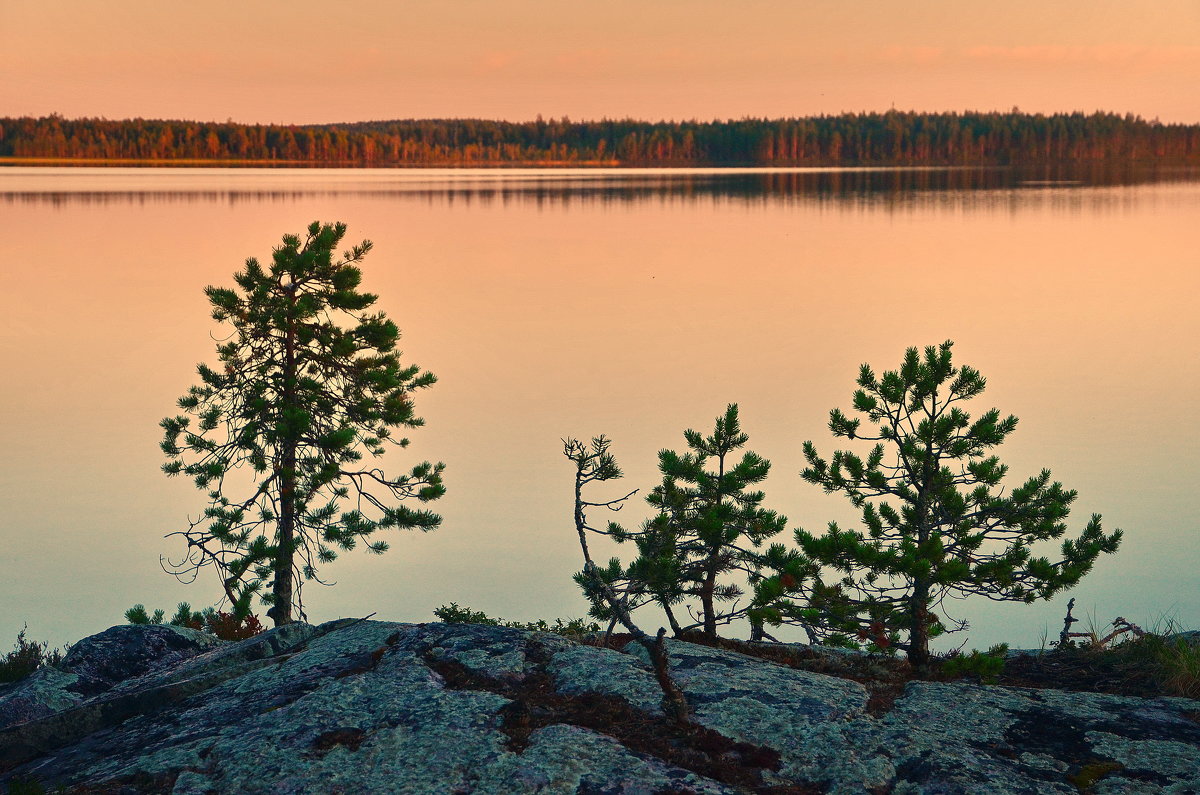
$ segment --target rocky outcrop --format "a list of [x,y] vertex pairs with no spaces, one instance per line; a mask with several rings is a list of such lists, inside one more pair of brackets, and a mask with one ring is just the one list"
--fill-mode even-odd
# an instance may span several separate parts
[[635,643],[620,651],[581,645],[552,634],[488,626],[341,621],[314,627],[293,624],[238,643],[216,643],[202,635],[163,627],[117,627],[76,644],[60,670],[47,669],[0,692],[0,783],[29,779],[75,792],[274,793],[853,793],[1200,793],[1200,702],[1178,698],[1151,699],[952,683],[912,682],[888,709],[870,708],[871,694],[858,682],[768,662],[731,651],[668,640],[672,671],[694,711],[694,724],[680,727],[663,716],[655,676]]
[[216,646],[221,642],[201,632],[170,625],[126,626],[116,627],[79,641],[56,668],[41,668],[27,679],[12,685],[0,686],[0,726],[6,726],[39,718],[69,709],[109,690],[121,682],[134,679],[157,670],[167,669],[179,662]]

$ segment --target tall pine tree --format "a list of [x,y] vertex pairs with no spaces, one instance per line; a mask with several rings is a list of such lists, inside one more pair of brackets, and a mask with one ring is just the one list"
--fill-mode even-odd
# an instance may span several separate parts
[[368,240],[335,257],[347,227],[313,222],[304,237],[286,234],[266,269],[253,257],[235,277],[237,289],[206,287],[215,321],[232,324],[233,332],[217,349],[220,366],[198,365],[201,382],[177,401],[182,414],[162,420],[167,475],[188,474],[209,501],[201,517],[173,535],[185,538],[185,558],[170,566],[174,574],[193,578],[207,565],[217,569],[236,616],[247,615],[254,594],[259,594],[276,626],[293,622],[293,606],[303,619],[302,582],[318,579],[318,566],[363,542],[370,553],[386,552],[387,541],[371,539],[381,529],[436,529],[442,520],[436,513],[402,504],[409,498],[423,504],[443,495],[443,464],[419,463],[406,475],[390,479],[379,467],[363,462],[363,452],[380,457],[390,443],[404,448],[409,440],[393,435],[393,429],[420,427],[424,422],[414,414],[411,393],[434,384],[435,377],[414,365],[402,366],[396,346],[400,330],[381,313],[366,313],[378,296],[360,291],[360,263],[372,247]]
[[947,596],[981,595],[994,600],[1032,603],[1075,585],[1101,554],[1116,551],[1122,531],[1103,534],[1099,515],[1094,515],[1078,538],[1062,542],[1060,561],[1031,556],[1032,543],[1062,537],[1076,492],[1066,490],[1044,470],[1005,495],[998,487],[1008,470],[996,456],[985,455],[1016,429],[1017,417],[1002,418],[994,407],[973,421],[960,405],[983,392],[987,383],[977,370],[952,365],[950,341],[939,346],[907,350],[901,368],[878,377],[866,363],[861,366],[853,401],[854,409],[875,425],[873,431],[860,431],[861,419],[852,419],[836,408],[830,412],[829,428],[836,437],[875,442],[865,459],[850,451],[837,451],[827,462],[809,441],[803,447],[808,464],[802,478],[830,492],[843,492],[861,512],[863,530],[843,529],[833,522],[824,536],[796,530],[796,540],[807,559],[842,572],[840,583],[822,590],[829,599],[834,592],[842,604],[835,609],[823,604],[823,616],[840,616],[838,629],[856,632],[860,638],[903,648],[916,668],[928,664],[930,638],[946,629],[934,610]]

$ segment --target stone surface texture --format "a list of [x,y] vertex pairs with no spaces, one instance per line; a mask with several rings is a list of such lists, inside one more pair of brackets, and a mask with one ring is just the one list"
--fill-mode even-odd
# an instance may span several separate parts
[[[0,793],[15,781],[35,780],[48,790],[87,793],[441,793],[718,794],[745,792],[800,793],[1200,793],[1200,702],[1178,698],[1149,699],[954,683],[912,682],[886,713],[869,714],[867,690],[854,681],[790,668],[723,650],[668,640],[672,670],[707,737],[675,755],[638,743],[618,727],[572,716],[574,706],[623,714],[670,735],[655,677],[641,648],[632,643],[622,652],[585,646],[555,635],[500,627],[342,620],[314,627],[299,623],[232,644],[169,626],[120,626],[78,642],[58,669],[45,669],[0,691]],[[733,757],[754,760],[751,784],[713,771]],[[738,743],[737,750],[711,750],[715,741]],[[713,765],[692,764],[705,747]]]

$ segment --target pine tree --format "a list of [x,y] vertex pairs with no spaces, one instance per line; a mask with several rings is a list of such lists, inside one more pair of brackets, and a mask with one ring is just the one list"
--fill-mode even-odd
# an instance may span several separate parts
[[[663,481],[645,499],[659,512],[635,531],[611,521],[604,530],[583,524],[580,511],[591,506],[618,510],[636,491],[606,503],[583,502],[580,487],[593,481],[619,478],[621,474],[608,450],[610,442],[606,437],[596,437],[590,452],[575,439],[567,443],[566,454],[579,468],[576,486],[576,522],[586,559],[591,560],[584,530],[621,542],[634,541],[639,554],[627,567],[614,557],[604,566],[594,564],[574,577],[592,604],[592,616],[610,621],[617,618],[604,594],[611,593],[620,596],[622,610],[629,612],[652,602],[661,606],[676,637],[698,627],[714,638],[717,626],[748,616],[755,636],[761,634],[761,610],[750,612],[759,603],[735,604],[743,594],[739,584],[719,581],[721,576],[734,572],[752,583],[759,579],[763,557],[757,550],[765,540],[783,531],[787,518],[760,506],[765,494],[747,488],[766,479],[771,463],[749,450],[736,461],[734,455],[750,438],[741,431],[737,404],[731,404],[716,421],[713,434],[706,437],[694,430],[684,431],[690,451],[682,454],[664,449],[658,455]],[[694,623],[681,623],[672,608],[686,601]],[[735,605],[726,609],[718,603],[734,601]]]
[[837,408],[830,412],[829,428],[836,437],[876,442],[865,459],[850,451],[836,451],[829,462],[819,456],[811,441],[803,446],[808,465],[802,478],[831,492],[843,492],[860,511],[865,532],[840,528],[835,521],[821,537],[798,529],[795,538],[806,558],[843,573],[834,589],[842,604],[838,628],[857,633],[860,638],[904,649],[916,668],[928,664],[930,638],[947,629],[933,610],[948,596],[982,595],[994,600],[1030,603],[1075,585],[1101,554],[1116,551],[1122,531],[1104,535],[1099,515],[1093,515],[1078,539],[1063,541],[1061,561],[1032,556],[1030,546],[1037,541],[1061,538],[1076,492],[1066,490],[1044,470],[1005,496],[998,486],[1008,471],[996,456],[984,456],[1016,429],[1017,417],[1002,418],[994,407],[974,421],[959,405],[983,392],[987,382],[976,369],[952,365],[951,343],[907,350],[901,368],[878,377],[867,364],[861,365],[853,408],[877,426],[871,435],[860,432],[861,419],[851,419]]
[[370,539],[381,529],[437,529],[441,520],[437,514],[401,504],[410,498],[424,504],[443,495],[443,465],[422,462],[407,475],[389,479],[380,468],[362,463],[363,451],[378,458],[390,443],[404,448],[409,440],[393,436],[393,429],[420,427],[424,422],[415,415],[410,393],[434,384],[435,377],[414,365],[402,366],[396,346],[400,330],[381,313],[365,313],[378,297],[358,290],[362,275],[358,266],[372,247],[368,240],[335,257],[346,226],[312,223],[305,236],[285,235],[266,269],[253,257],[235,277],[237,289],[206,287],[214,320],[233,325],[232,334],[217,349],[220,367],[197,366],[201,382],[177,401],[183,414],[162,420],[167,475],[187,474],[210,500],[201,517],[173,535],[185,538],[186,556],[170,570],[193,579],[206,565],[216,568],[237,617],[247,616],[253,596],[258,593],[277,626],[293,621],[293,605],[303,619],[302,582],[319,579],[317,567],[362,542],[372,554],[387,551],[387,541]]
[[737,404],[729,404],[724,415],[716,419],[714,431],[709,437],[690,429],[683,434],[690,450],[682,454],[668,450],[659,451],[659,467],[664,479],[646,499],[659,513],[645,524],[635,539],[641,555],[629,566],[629,576],[642,581],[664,609],[677,635],[682,629],[670,606],[691,597],[700,602],[696,620],[707,636],[715,637],[717,626],[744,615],[746,607],[722,610],[720,602],[733,602],[744,594],[738,584],[720,581],[721,576],[734,571],[754,581],[758,575],[758,546],[784,529],[786,517],[761,507],[764,492],[746,490],[768,477],[771,462],[748,450],[737,461],[734,455],[750,438],[741,431]]

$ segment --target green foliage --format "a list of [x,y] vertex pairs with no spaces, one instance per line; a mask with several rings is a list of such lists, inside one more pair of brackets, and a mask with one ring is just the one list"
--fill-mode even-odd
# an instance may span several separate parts
[[659,513],[645,524],[636,541],[640,555],[630,566],[630,574],[642,577],[661,605],[668,606],[690,597],[700,601],[700,615],[706,635],[715,636],[717,623],[725,623],[746,610],[720,609],[716,603],[735,602],[744,595],[738,584],[718,582],[721,576],[736,572],[754,581],[759,577],[760,557],[757,549],[769,538],[783,531],[787,518],[761,506],[765,493],[749,488],[767,478],[771,463],[752,451],[744,452],[739,461],[734,455],[750,438],[741,431],[737,404],[729,404],[724,415],[716,419],[714,431],[708,437],[690,429],[683,433],[690,451],[680,454],[666,449],[659,453],[659,468],[664,480],[646,499]]
[[139,603],[127,610],[124,615],[128,623],[140,625],[155,624],[155,625],[162,624],[165,617],[165,611],[161,610],[155,610],[153,614],[148,614],[144,605]]
[[13,650],[0,659],[0,684],[18,681],[28,676],[39,668],[59,664],[66,652],[56,649],[50,650],[47,643],[27,640],[27,625],[19,631]]
[[[217,348],[220,366],[198,365],[200,382],[177,401],[182,414],[162,420],[166,475],[187,475],[209,499],[201,517],[180,533],[186,544],[186,556],[173,568],[177,576],[194,578],[203,567],[215,567],[236,617],[248,616],[252,599],[259,595],[278,625],[291,622],[293,604],[303,617],[302,583],[319,579],[318,568],[361,543],[371,553],[383,553],[389,544],[373,538],[379,530],[434,530],[442,521],[436,513],[402,504],[411,499],[423,504],[443,495],[442,464],[419,463],[406,475],[389,479],[379,468],[363,463],[364,452],[378,458],[388,445],[407,446],[408,440],[393,434],[394,429],[420,427],[424,422],[415,415],[411,394],[435,383],[433,374],[402,363],[396,347],[400,330],[382,314],[366,313],[378,296],[358,291],[362,275],[358,265],[372,247],[368,240],[336,257],[346,226],[311,224],[305,237],[286,235],[266,268],[252,257],[235,277],[236,288],[207,287],[214,320],[232,325],[232,333]],[[246,469],[255,483],[234,497],[229,473]]]
[[796,550],[775,542],[768,546],[758,560],[761,576],[754,584],[754,597],[748,612],[751,619],[770,626],[791,625],[801,627],[808,637],[809,643],[835,647],[857,649],[869,646],[868,650],[894,652],[890,639],[880,636],[868,641],[864,630],[858,633],[858,639],[837,628],[853,626],[855,615],[853,605],[844,599],[841,586],[825,584],[820,578],[820,566]]
[[442,622],[453,624],[476,624],[496,626],[503,626],[503,620],[489,617],[483,611],[474,611],[468,607],[460,607],[456,602],[452,602],[448,605],[443,605],[433,611],[434,615]]
[[442,622],[452,624],[474,624],[505,627],[533,631],[550,632],[569,637],[577,637],[588,633],[599,632],[601,627],[596,623],[577,618],[565,620],[560,618],[555,619],[553,625],[542,619],[532,622],[519,622],[490,617],[482,611],[475,611],[467,607],[459,607],[456,603],[452,602],[434,610],[434,615]]
[[950,678],[973,677],[986,684],[993,684],[1003,671],[1008,648],[1008,644],[999,644],[989,648],[985,654],[973,649],[968,655],[956,651],[943,659],[941,665],[941,673]]
[[[1015,416],[1002,417],[995,408],[972,420],[961,404],[983,392],[987,382],[977,370],[952,365],[951,341],[919,351],[909,347],[900,368],[877,376],[869,365],[861,365],[852,407],[861,417],[853,418],[834,408],[828,425],[834,436],[874,443],[865,456],[845,449],[823,459],[810,441],[803,446],[808,465],[801,476],[829,492],[842,492],[861,512],[862,530],[844,529],[834,522],[823,536],[797,529],[796,540],[805,558],[842,574],[830,599],[841,604],[825,613],[837,628],[869,641],[880,637],[905,650],[916,666],[928,662],[928,640],[947,630],[933,610],[947,596],[982,595],[992,599],[1025,602],[1046,599],[1078,582],[1101,554],[1116,551],[1122,531],[1105,535],[1095,514],[1078,538],[1062,542],[1060,561],[1031,555],[1033,543],[1061,537],[1076,493],[1051,480],[1047,469],[1005,494],[1001,482],[1008,470],[990,450],[1002,443],[1018,424]],[[863,418],[875,427],[862,427]]]
[[[606,606],[594,576],[630,597],[629,610],[653,600],[664,609],[676,635],[690,627],[681,626],[672,608],[686,602],[690,612],[697,601],[696,624],[715,637],[717,626],[747,615],[748,607],[735,604],[744,594],[738,584],[719,579],[732,573],[756,582],[760,576],[762,542],[784,530],[787,518],[761,506],[765,493],[749,488],[767,478],[771,463],[752,451],[735,456],[750,438],[741,431],[737,404],[731,404],[716,420],[713,433],[707,436],[691,429],[684,431],[688,452],[659,451],[659,468],[664,480],[646,498],[657,513],[635,532],[611,522],[606,529],[595,531],[620,543],[633,540],[639,554],[626,568],[615,558],[592,573],[577,573],[576,579],[592,603],[594,616],[609,619],[611,612]],[[607,438],[593,439],[591,480],[607,480],[621,476],[609,451]],[[584,447],[576,442],[575,456],[584,454]],[[583,502],[582,506],[610,505]]]
[[[258,618],[253,615],[240,616],[208,607],[201,611],[192,611],[188,602],[180,602],[169,624],[205,632],[222,640],[233,641],[242,640],[259,634],[265,630]],[[163,624],[165,612],[160,609],[149,615],[143,604],[136,604],[124,613],[129,624]]]

